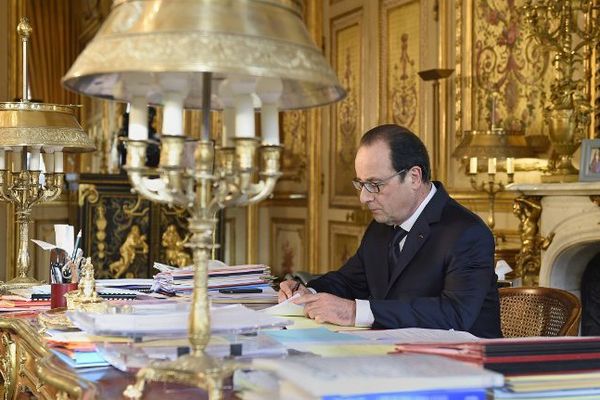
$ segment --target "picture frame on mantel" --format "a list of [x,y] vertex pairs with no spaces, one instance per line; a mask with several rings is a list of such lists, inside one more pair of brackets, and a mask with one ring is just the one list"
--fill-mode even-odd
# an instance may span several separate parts
[[600,139],[584,139],[581,144],[580,170],[579,173],[579,181],[600,181]]

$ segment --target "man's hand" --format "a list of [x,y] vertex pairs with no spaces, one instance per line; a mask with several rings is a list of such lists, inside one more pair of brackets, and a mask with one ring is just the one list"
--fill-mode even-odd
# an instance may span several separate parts
[[287,280],[280,283],[280,289],[278,293],[278,302],[281,302],[291,297],[296,293],[304,294],[308,294],[313,293],[308,289],[302,285],[298,282],[294,280]]
[[315,294],[307,294],[293,301],[295,304],[304,304],[304,314],[308,317],[320,323],[326,322],[344,326],[354,326],[356,315],[356,302],[353,300],[344,299],[328,293],[319,293]]

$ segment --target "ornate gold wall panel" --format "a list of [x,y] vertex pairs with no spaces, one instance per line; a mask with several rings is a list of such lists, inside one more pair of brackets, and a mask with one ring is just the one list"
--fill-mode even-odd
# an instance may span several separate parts
[[307,253],[305,220],[301,219],[287,218],[271,218],[271,224],[270,239],[271,245],[270,264],[273,275],[283,276],[288,273],[301,270],[306,270]]
[[306,182],[307,178],[307,155],[310,150],[307,146],[308,142],[308,130],[307,111],[296,110],[281,113],[281,124],[282,142],[284,146],[281,162],[283,175],[278,183],[276,191],[280,191],[306,194],[307,190]]
[[[457,16],[456,69],[455,73],[457,85],[456,96],[457,111],[456,116],[456,133],[472,129],[489,129],[493,120],[496,126],[533,135],[540,135],[543,131],[542,113],[545,103],[552,71],[548,68],[550,60],[548,54],[541,49],[530,36],[521,7],[524,1],[520,0],[505,2],[486,0],[476,2],[464,0],[457,2],[456,10]],[[495,111],[492,118],[492,93],[497,93]]]
[[352,256],[356,251],[362,238],[365,228],[364,226],[359,226],[351,223],[337,222],[329,222],[329,242],[331,250],[329,253],[329,261],[328,265],[322,267],[320,272],[323,273],[329,270],[336,270]]
[[363,109],[361,84],[364,78],[361,61],[364,56],[363,45],[363,9],[358,9],[331,21],[331,44],[332,64],[342,84],[347,91],[347,98],[333,105],[331,116],[331,136],[330,173],[329,179],[330,183],[329,201],[331,206],[354,206],[358,205],[356,193],[350,182],[354,177],[354,157],[361,137],[363,133],[362,115]]
[[420,69],[420,1],[401,2],[397,1],[381,1],[380,12],[381,28],[379,41],[381,48],[380,67],[381,71],[380,90],[382,111],[381,109],[380,123],[394,123],[407,127],[418,134],[422,134],[422,129],[419,123],[419,91],[420,79],[417,74]]

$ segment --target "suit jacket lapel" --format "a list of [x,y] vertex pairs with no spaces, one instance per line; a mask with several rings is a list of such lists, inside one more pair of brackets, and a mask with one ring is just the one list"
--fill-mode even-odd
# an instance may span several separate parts
[[430,234],[430,224],[440,221],[442,210],[449,198],[441,183],[434,181],[437,191],[433,197],[424,209],[411,229],[408,233],[401,254],[401,261],[399,265],[393,267],[388,265],[388,268],[393,268],[392,275],[388,283],[386,295],[416,254],[427,240]]

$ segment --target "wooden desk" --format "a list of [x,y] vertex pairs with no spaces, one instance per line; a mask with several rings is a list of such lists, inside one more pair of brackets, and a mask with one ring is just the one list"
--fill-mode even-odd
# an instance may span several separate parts
[[[41,335],[37,332],[37,325],[34,318],[0,316],[0,373],[4,382],[0,390],[0,397],[6,399],[29,399],[33,398],[53,400],[82,399],[123,399],[122,393],[127,385],[134,382],[134,376],[117,370],[111,367],[74,370],[55,357],[43,343]],[[166,398],[176,400],[207,399],[206,393],[200,389],[177,385],[160,383],[148,383],[143,398],[149,400],[162,400]],[[233,393],[227,393],[225,397],[229,399],[235,398]]]

